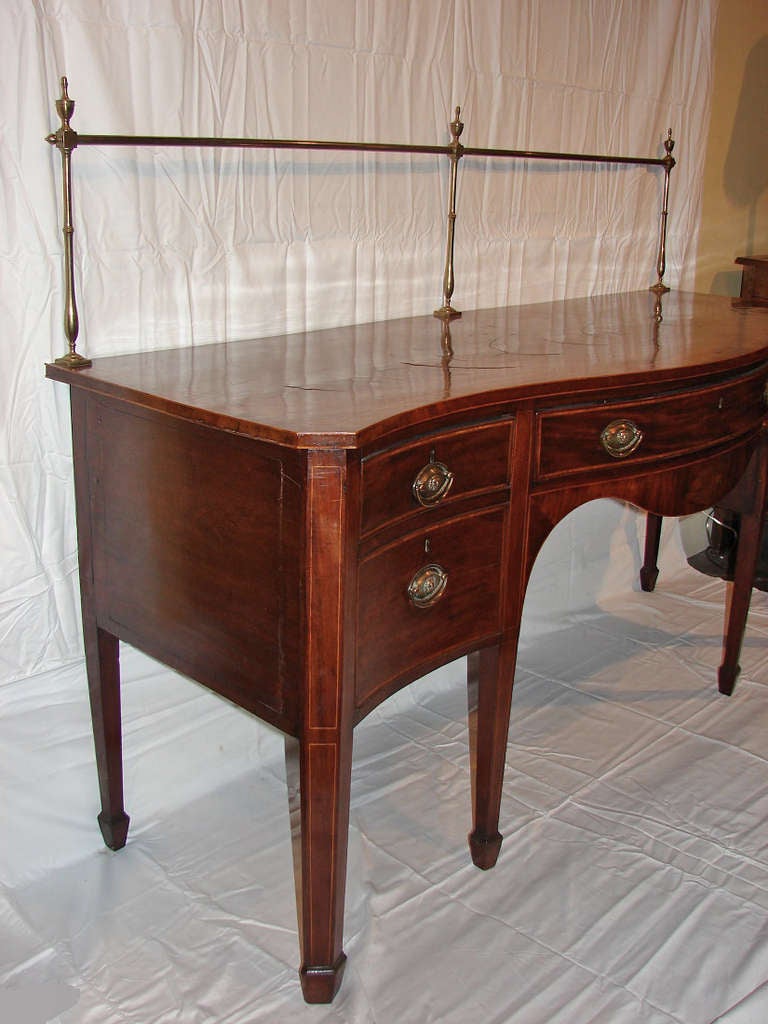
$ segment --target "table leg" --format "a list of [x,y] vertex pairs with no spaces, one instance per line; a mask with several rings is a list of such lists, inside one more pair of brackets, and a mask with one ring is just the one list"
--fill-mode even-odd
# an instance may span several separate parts
[[515,652],[512,644],[499,644],[469,654],[468,661],[469,726],[472,784],[473,830],[468,838],[473,864],[484,870],[494,867],[503,841],[498,829],[515,666]]
[[640,571],[640,581],[642,590],[649,592],[654,590],[659,572],[657,564],[662,523],[662,516],[652,513],[648,513],[646,519],[646,533],[645,540],[644,561]]
[[129,821],[123,805],[123,783],[119,651],[118,638],[91,624],[86,624],[84,631],[89,692],[101,803],[101,810],[98,821],[105,843],[112,850],[120,849],[126,843]]
[[104,841],[110,849],[117,850],[126,844],[129,821],[123,803],[122,737],[120,691],[119,646],[117,638],[97,626],[97,619],[93,580],[92,503],[90,490],[92,470],[89,460],[88,399],[77,389],[71,389],[71,403],[80,582],[86,667],[101,803],[98,821]]
[[288,781],[300,945],[302,960],[300,978],[305,1001],[309,1003],[330,1003],[341,985],[346,958],[342,948],[351,771],[352,734],[333,742],[299,741],[286,737],[286,772]]
[[740,516],[733,584],[728,584],[723,660],[718,672],[718,690],[726,695],[732,694],[740,669],[739,660],[760,550],[762,534],[765,520],[765,506],[768,495],[768,435],[764,432],[746,475],[746,483],[737,488],[733,493],[738,498],[733,503],[727,498],[727,507],[735,507]]
[[309,526],[303,574],[306,623],[301,693],[303,703],[298,726],[300,817],[300,938],[302,958],[300,977],[305,1000],[310,1003],[329,1003],[339,988],[346,958],[342,949],[353,732],[355,619],[352,598],[354,591],[354,516],[348,508],[357,508],[358,475],[348,473],[345,451],[310,452],[307,456],[304,520]]

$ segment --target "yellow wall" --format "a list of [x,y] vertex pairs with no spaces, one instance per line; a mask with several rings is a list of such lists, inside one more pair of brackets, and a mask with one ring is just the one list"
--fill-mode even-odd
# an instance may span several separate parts
[[742,271],[732,263],[736,256],[768,254],[768,0],[721,0],[715,43],[713,97],[703,185],[702,218],[698,242],[695,287],[697,291],[738,295]]

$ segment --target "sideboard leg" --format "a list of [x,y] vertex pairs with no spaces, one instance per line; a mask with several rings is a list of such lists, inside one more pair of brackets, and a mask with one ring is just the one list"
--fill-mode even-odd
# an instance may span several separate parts
[[[726,625],[723,650],[723,660],[718,671],[718,691],[725,695],[732,695],[740,670],[739,661],[750,601],[760,534],[755,528],[751,517],[741,516],[734,582],[727,584],[726,613]],[[757,539],[752,539],[755,532]]]
[[71,388],[71,405],[75,490],[84,645],[95,750],[102,808],[98,820],[104,841],[110,849],[117,850],[126,844],[129,821],[123,803],[122,737],[120,691],[119,645],[116,637],[98,627],[93,577],[94,548],[91,517],[93,504],[91,495],[92,477],[96,472],[89,461],[89,446],[88,395],[75,388]]
[[298,741],[286,737],[286,765],[289,794],[301,957],[300,980],[306,1003],[330,1003],[340,988],[346,960],[342,947],[351,771],[352,733],[342,741]]
[[118,850],[126,844],[129,820],[123,805],[123,779],[119,655],[118,638],[93,625],[86,624],[84,629],[89,693],[102,810],[97,819],[105,843],[111,850]]
[[644,561],[640,571],[640,581],[642,590],[648,592],[653,591],[657,581],[659,570],[657,565],[662,523],[662,516],[652,513],[648,513],[646,519],[646,530],[644,556]]
[[726,608],[726,623],[723,652],[723,660],[718,672],[718,689],[723,694],[731,696],[740,670],[739,661],[759,555],[765,518],[765,505],[768,494],[768,434],[764,432],[758,449],[755,453],[742,483],[733,493],[739,500],[736,506],[740,516],[740,521],[733,582],[729,584]]
[[306,621],[306,651],[298,728],[301,850],[299,923],[302,961],[299,975],[304,997],[308,1003],[330,1003],[340,986],[346,958],[342,948],[353,734],[355,624],[352,597],[354,590],[355,515],[349,509],[357,509],[359,476],[347,472],[347,454],[342,450],[308,452],[303,512],[308,534],[303,574]]
[[718,688],[721,694],[732,695],[740,669],[739,662],[759,552],[762,529],[762,516],[752,513],[741,513],[734,579],[728,586],[726,608],[726,624],[722,663],[718,671]]
[[469,726],[472,781],[473,829],[469,837],[470,851],[474,865],[484,870],[492,868],[497,860],[503,838],[498,829],[515,664],[515,655],[511,645],[499,645],[474,652],[468,656]]

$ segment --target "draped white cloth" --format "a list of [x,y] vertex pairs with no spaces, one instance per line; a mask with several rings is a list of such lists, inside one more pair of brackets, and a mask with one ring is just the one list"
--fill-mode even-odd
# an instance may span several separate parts
[[[4,0],[0,55],[3,70],[0,388],[0,785],[2,792],[0,1013],[7,1019],[97,1022],[311,1020],[488,1021],[709,1021],[748,996],[766,977],[768,946],[759,918],[767,883],[761,763],[759,657],[739,703],[720,705],[711,694],[721,590],[673,592],[670,607],[636,597],[617,617],[605,604],[635,586],[639,521],[634,513],[607,501],[579,511],[557,530],[541,554],[526,607],[523,680],[504,830],[512,833],[495,874],[473,875],[463,847],[466,762],[458,705],[460,668],[446,669],[377,713],[358,744],[347,947],[352,959],[340,1003],[329,1011],[304,1010],[294,973],[297,955],[277,738],[262,726],[127,651],[127,784],[134,827],[129,848],[116,858],[103,852],[93,823],[96,788],[83,682],[67,392],[43,379],[43,362],[64,352],[59,158],[43,138],[58,126],[54,106],[65,73],[81,134],[228,135],[444,144],[456,105],[461,105],[465,145],[659,157],[668,127],[676,139],[665,277],[673,287],[692,286],[709,105],[716,0],[445,0],[286,0],[280,4],[227,0]],[[91,356],[254,336],[428,312],[441,303],[448,164],[440,157],[80,147],[74,153],[75,260],[82,349]],[[654,280],[662,181],[658,170],[466,158],[459,167],[455,305],[463,309],[646,287]],[[684,565],[674,533],[664,549],[667,575]],[[681,650],[669,637],[692,633]],[[718,779],[705,767],[714,750]]]
[[[666,278],[677,287],[691,285],[709,99],[715,3],[701,0],[476,0],[411,4],[388,0],[289,0],[283,3],[55,0],[6,0],[0,50],[4,72],[1,116],[3,194],[0,496],[4,590],[0,611],[0,681],[15,680],[73,659],[80,651],[67,393],[42,379],[42,363],[66,351],[62,325],[62,233],[59,155],[42,141],[58,124],[54,106],[63,73],[76,104],[72,127],[84,134],[217,135],[445,144],[455,105],[462,105],[465,145],[659,157],[668,127],[676,137]],[[446,157],[82,147],[73,153],[76,276],[81,328],[79,348],[93,356],[430,312],[441,303],[448,173]],[[659,169],[541,164],[466,158],[459,167],[455,306],[473,308],[643,287],[654,281],[662,183]]]

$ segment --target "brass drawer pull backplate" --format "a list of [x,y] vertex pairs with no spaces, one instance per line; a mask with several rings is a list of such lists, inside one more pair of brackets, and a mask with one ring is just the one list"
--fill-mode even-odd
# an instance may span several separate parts
[[614,458],[623,458],[635,452],[643,440],[643,432],[633,421],[626,419],[618,419],[609,423],[603,430],[600,436],[601,444],[608,455]]
[[418,472],[413,482],[412,489],[413,496],[420,505],[428,507],[438,504],[448,493],[454,481],[454,474],[441,462],[435,460],[433,452],[429,462]]
[[418,608],[427,608],[435,604],[445,593],[448,577],[446,572],[440,565],[432,563],[425,566],[416,573],[411,580],[408,587],[408,598],[413,605]]

